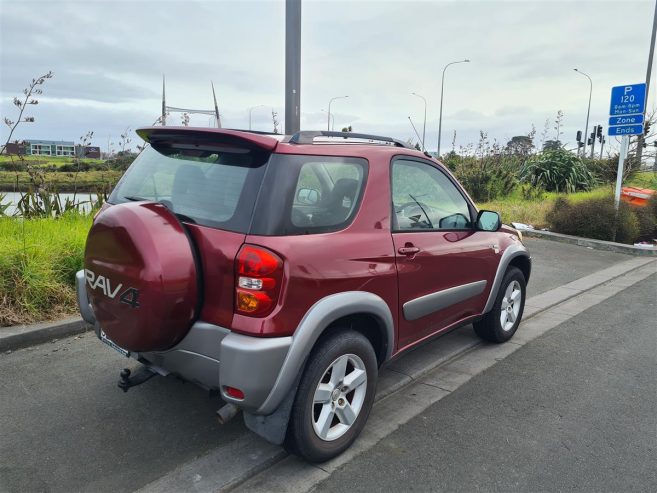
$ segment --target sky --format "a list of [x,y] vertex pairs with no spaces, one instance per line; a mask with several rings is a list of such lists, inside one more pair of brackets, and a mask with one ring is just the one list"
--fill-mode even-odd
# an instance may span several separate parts
[[[301,129],[326,129],[329,99],[348,94],[349,98],[335,100],[331,107],[336,131],[350,124],[354,131],[418,140],[408,119],[409,115],[421,135],[425,105],[412,91],[427,99],[426,148],[436,150],[442,69],[447,63],[468,58],[472,62],[451,65],[445,72],[442,151],[451,150],[455,132],[456,147],[477,143],[481,130],[503,145],[513,136],[527,134],[535,125],[539,144],[548,118],[547,139],[555,139],[554,120],[559,109],[564,113],[561,140],[573,148],[577,129],[584,129],[589,93],[589,79],[573,71],[576,66],[593,79],[590,125],[607,124],[611,86],[645,81],[655,0],[535,1],[324,1],[302,0]],[[248,128],[250,106],[253,129],[272,131],[272,108],[284,123],[285,37],[285,1],[82,0],[0,0],[0,116],[15,119],[16,109],[11,102],[33,78],[52,69],[55,77],[45,82],[39,104],[28,108],[36,123],[21,124],[12,138],[78,141],[87,131],[94,131],[94,143],[106,151],[110,141],[116,145],[120,134],[129,128],[134,146],[139,140],[133,129],[151,125],[160,116],[162,75],[166,74],[167,102],[170,106],[212,109],[210,81],[214,82],[224,128]],[[654,108],[657,94],[656,60],[653,70],[648,106]],[[198,115],[190,119],[194,126],[210,126],[210,117]],[[167,123],[180,122],[180,115],[172,113]],[[3,144],[9,131],[3,126],[0,135]]]

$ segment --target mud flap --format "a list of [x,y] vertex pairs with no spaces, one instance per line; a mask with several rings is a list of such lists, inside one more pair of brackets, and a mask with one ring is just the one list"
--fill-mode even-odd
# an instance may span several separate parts
[[257,415],[244,411],[243,414],[246,427],[269,442],[275,445],[282,445],[285,439],[292,408],[300,381],[302,372],[300,372],[293,386],[274,413],[267,415]]

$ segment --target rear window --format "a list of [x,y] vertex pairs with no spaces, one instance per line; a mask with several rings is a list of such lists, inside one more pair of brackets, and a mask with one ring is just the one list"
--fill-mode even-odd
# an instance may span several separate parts
[[265,152],[231,147],[226,151],[197,148],[183,149],[169,146],[160,148],[149,146],[139,156],[124,175],[111,195],[108,202],[115,204],[139,200],[157,201],[165,205],[183,220],[207,226],[243,233],[248,232],[255,202],[269,154]]
[[295,235],[321,233],[337,231],[348,226],[354,218],[360,204],[367,172],[367,160],[360,158],[278,154],[272,156],[254,214],[251,233],[257,235]]

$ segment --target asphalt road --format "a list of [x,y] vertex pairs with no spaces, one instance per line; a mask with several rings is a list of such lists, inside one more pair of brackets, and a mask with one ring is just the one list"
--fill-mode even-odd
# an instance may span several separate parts
[[[190,384],[184,384],[174,378],[157,378],[125,394],[116,387],[120,369],[134,364],[100,343],[91,333],[80,336],[0,355],[0,491],[132,491],[147,484],[180,465],[219,447],[229,447],[248,432],[239,418],[221,427],[213,415],[222,402]],[[528,291],[529,297],[630,258],[624,255],[591,250],[581,247],[528,238],[527,244],[533,254],[534,268]]]
[[657,328],[657,275],[653,275],[608,300],[585,311],[531,342],[430,407],[369,450],[339,469],[317,487],[316,491],[532,491],[587,491],[602,492],[657,491]]

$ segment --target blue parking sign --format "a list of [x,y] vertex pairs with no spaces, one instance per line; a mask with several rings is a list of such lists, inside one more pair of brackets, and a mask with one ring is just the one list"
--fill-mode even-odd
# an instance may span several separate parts
[[610,126],[608,128],[608,135],[612,136],[635,135],[639,135],[643,133],[643,125],[640,124],[636,125],[632,125]]
[[610,116],[628,115],[637,114],[643,114],[645,109],[645,101],[646,83],[637,84],[612,87],[610,109]]

